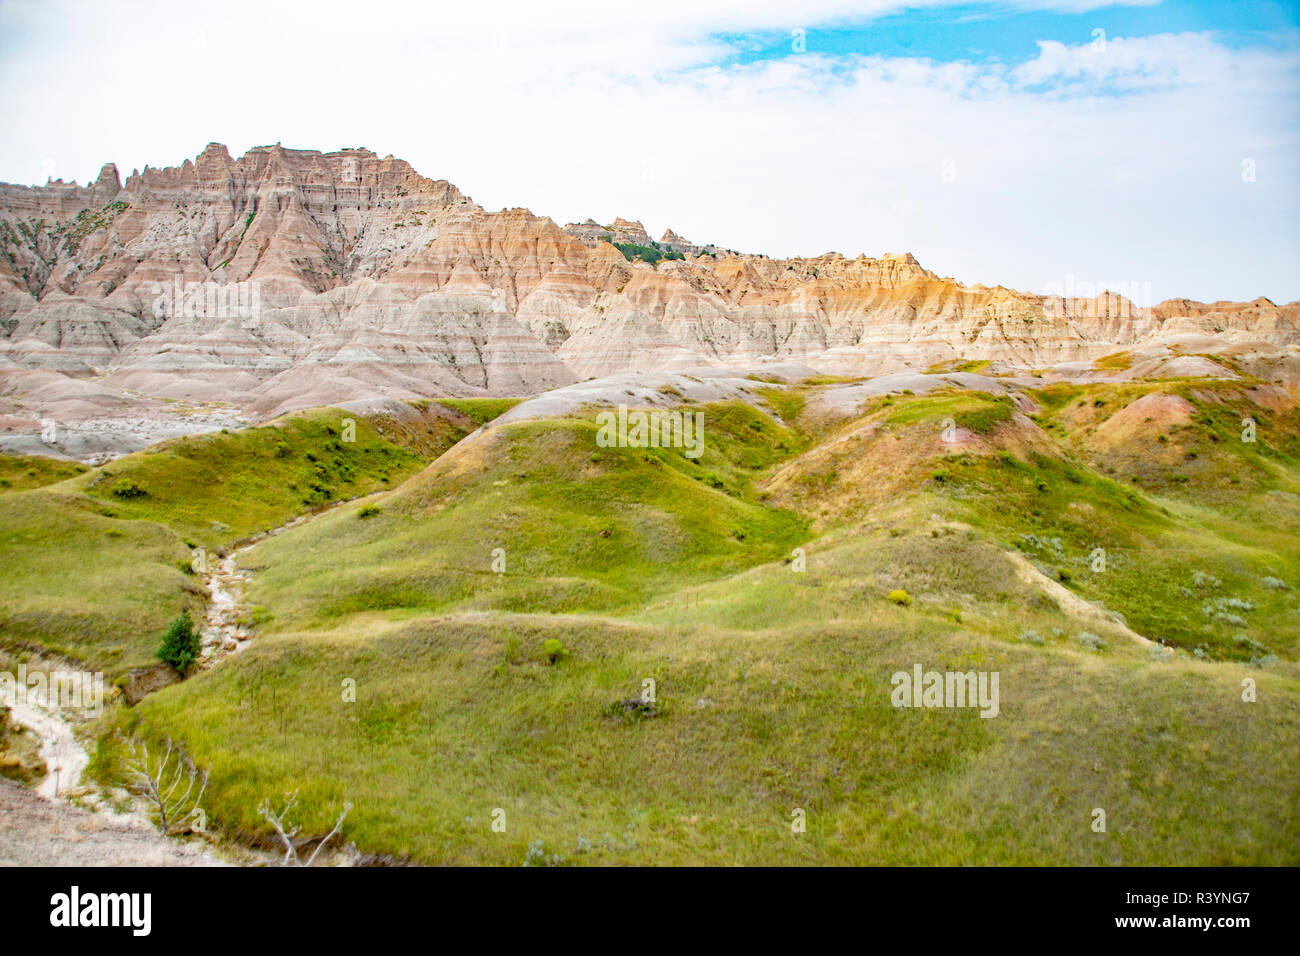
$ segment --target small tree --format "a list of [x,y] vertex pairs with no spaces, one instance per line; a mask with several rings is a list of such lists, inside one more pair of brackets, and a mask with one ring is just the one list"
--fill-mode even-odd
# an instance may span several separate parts
[[197,660],[201,650],[201,636],[190,617],[189,612],[185,611],[171,621],[157,653],[159,659],[169,664],[178,671],[183,672]]

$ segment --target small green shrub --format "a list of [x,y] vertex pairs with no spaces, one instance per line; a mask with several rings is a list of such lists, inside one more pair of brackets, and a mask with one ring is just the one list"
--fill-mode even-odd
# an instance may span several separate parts
[[147,488],[133,479],[127,478],[123,478],[114,484],[111,493],[116,496],[122,498],[133,498],[146,496],[148,493]]
[[201,648],[201,637],[187,610],[172,620],[157,652],[158,658],[182,673],[197,661]]
[[568,652],[558,639],[551,638],[543,641],[543,653],[549,664],[555,664],[568,657]]
[[896,604],[903,607],[910,606],[913,602],[913,597],[905,590],[901,589],[897,589],[892,591],[887,595],[887,599]]

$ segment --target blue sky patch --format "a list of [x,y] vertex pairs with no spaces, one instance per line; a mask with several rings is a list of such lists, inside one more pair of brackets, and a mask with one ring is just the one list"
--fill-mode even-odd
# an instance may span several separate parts
[[[1107,38],[1148,36],[1167,33],[1213,32],[1218,43],[1230,49],[1263,46],[1295,46],[1300,28],[1300,4],[1263,0],[1225,3],[1208,0],[1169,0],[1149,6],[1109,6],[1083,12],[1028,10],[999,3],[975,3],[939,8],[909,9],[875,18],[806,25],[804,39],[807,52],[831,56],[853,55],[926,58],[940,62],[998,60],[1012,66],[1037,56],[1038,42],[1052,40],[1073,46],[1092,42],[1095,30],[1104,30]],[[741,65],[782,58],[798,51],[791,30],[719,35],[715,38],[735,48],[737,52],[717,65]]]

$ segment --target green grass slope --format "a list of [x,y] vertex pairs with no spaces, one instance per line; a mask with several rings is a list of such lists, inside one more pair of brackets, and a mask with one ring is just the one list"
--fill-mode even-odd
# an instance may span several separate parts
[[79,463],[36,455],[16,455],[0,454],[0,493],[12,491],[26,490],[65,480],[87,471],[87,466]]
[[[1009,644],[923,605],[899,609],[871,594],[861,597],[856,623],[729,630],[679,614],[674,626],[639,625],[590,616],[471,614],[351,623],[333,630],[269,634],[226,666],[149,699],[132,714],[143,733],[180,735],[213,773],[211,810],[229,828],[255,832],[259,800],[295,788],[304,794],[306,827],[323,833],[345,799],[355,803],[347,835],[368,851],[425,862],[520,864],[536,840],[567,864],[904,863],[1297,863],[1295,770],[1300,713],[1295,679],[1258,672],[1260,702],[1241,703],[1239,666],[1185,661],[1155,664],[1117,644],[1100,655],[1076,645]],[[1002,713],[989,721],[968,710],[906,711],[890,706],[890,674],[919,662],[929,668],[998,670]],[[638,720],[610,707],[638,694],[646,677],[656,680],[658,714]],[[795,836],[789,827],[796,807],[807,814],[808,833]],[[1107,835],[1089,829],[1095,807],[1109,814]],[[545,641],[560,640],[567,655],[551,664]],[[490,827],[497,808],[507,813],[504,834]]]
[[[297,514],[394,485],[426,464],[421,455],[381,438],[369,421],[336,409],[320,409],[285,417],[263,427],[175,439],[116,460],[75,481],[72,486],[101,501],[122,518],[162,522],[199,546],[217,548],[257,532],[280,526]],[[355,439],[346,441],[344,420],[355,422]]]
[[559,612],[629,610],[685,581],[706,579],[786,554],[806,533],[797,516],[761,504],[755,497],[754,474],[782,454],[790,434],[753,408],[735,404],[705,408],[711,427],[703,456],[696,463],[677,449],[599,448],[592,419],[533,421],[503,426],[448,454],[373,509],[349,508],[257,547],[256,563],[266,566],[254,586],[252,600],[275,616],[279,627],[330,624],[349,615],[372,611],[467,608]]
[[[785,466],[770,482],[771,500],[816,514],[821,528],[836,529],[871,521],[906,526],[910,516],[940,515],[969,524],[1005,550],[1020,550],[1041,570],[1087,599],[1121,615],[1138,633],[1206,656],[1247,661],[1276,655],[1293,661],[1300,655],[1300,538],[1292,532],[1300,512],[1293,489],[1300,477],[1288,432],[1279,437],[1280,452],[1222,440],[1200,459],[1207,467],[1205,482],[1242,475],[1241,459],[1266,461],[1250,485],[1224,505],[1221,496],[1176,482],[1128,482],[1071,440],[1014,413],[1010,401],[967,392],[876,400],[861,418],[845,424],[838,435]],[[1108,406],[1110,416],[1151,390],[1125,385],[1118,392],[1091,388],[1085,404],[1090,415]],[[945,442],[943,433],[948,422],[966,431]],[[1087,428],[1075,422],[1070,430],[1076,437]],[[1038,416],[1049,425],[1060,418]]]
[[[345,831],[365,851],[425,862],[628,864],[666,863],[1293,864],[1300,862],[1300,666],[1296,665],[1294,540],[1267,526],[1233,537],[1230,516],[1212,500],[1139,487],[1107,473],[1072,432],[1031,422],[1008,398],[955,392],[873,399],[853,418],[798,433],[743,405],[706,406],[706,454],[697,465],[674,450],[598,448],[591,416],[506,425],[457,448],[371,506],[348,506],[258,545],[249,555],[261,628],[249,651],[118,716],[123,730],[182,739],[212,775],[211,817],[232,830],[261,832],[260,799],[301,789],[306,829],[324,832],[345,799],[356,804]],[[999,672],[1002,711],[992,720],[972,710],[892,707],[890,675],[913,668]],[[1295,472],[1292,452],[1281,446],[1257,495],[1268,496]],[[1155,652],[1127,635],[1122,622],[1183,650]],[[779,397],[793,424],[810,385]],[[655,680],[655,712],[624,704]],[[1107,571],[1090,570],[1094,548],[1107,550]],[[1091,830],[1095,810],[1107,812],[1107,833]],[[806,813],[807,832],[791,832],[794,811]],[[1138,394],[1097,396],[1125,408]],[[504,549],[505,573],[492,571],[494,548]],[[950,443],[941,434],[950,419],[962,433]],[[493,830],[493,811],[505,811],[506,831]],[[1043,571],[1028,576],[1012,550]]]
[[[285,417],[260,428],[175,439],[43,487],[0,496],[0,567],[0,641],[6,646],[51,651],[113,673],[151,662],[166,622],[183,608],[200,617],[206,595],[190,568],[194,547],[217,552],[241,539],[337,501],[395,486],[474,427],[468,419],[435,417],[416,423],[351,415],[336,409],[318,409]],[[344,441],[345,419],[355,422],[355,441]]]
[[167,621],[185,607],[197,612],[204,606],[200,587],[184,570],[190,568],[190,550],[176,533],[152,521],[122,520],[109,506],[59,485],[0,497],[0,593],[0,641],[5,647],[47,651],[84,662],[92,668],[115,672],[150,662]]

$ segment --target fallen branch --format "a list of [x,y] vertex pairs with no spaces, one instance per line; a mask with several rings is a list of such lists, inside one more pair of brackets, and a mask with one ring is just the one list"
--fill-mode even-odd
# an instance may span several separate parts
[[292,825],[289,821],[289,815],[297,802],[298,792],[294,791],[290,794],[286,794],[284,806],[278,813],[272,809],[268,798],[263,800],[257,812],[266,819],[276,831],[285,848],[284,866],[310,867],[321,851],[341,830],[342,824],[353,806],[349,801],[344,807],[332,829],[317,845],[305,863],[301,860],[294,839],[302,828]]

